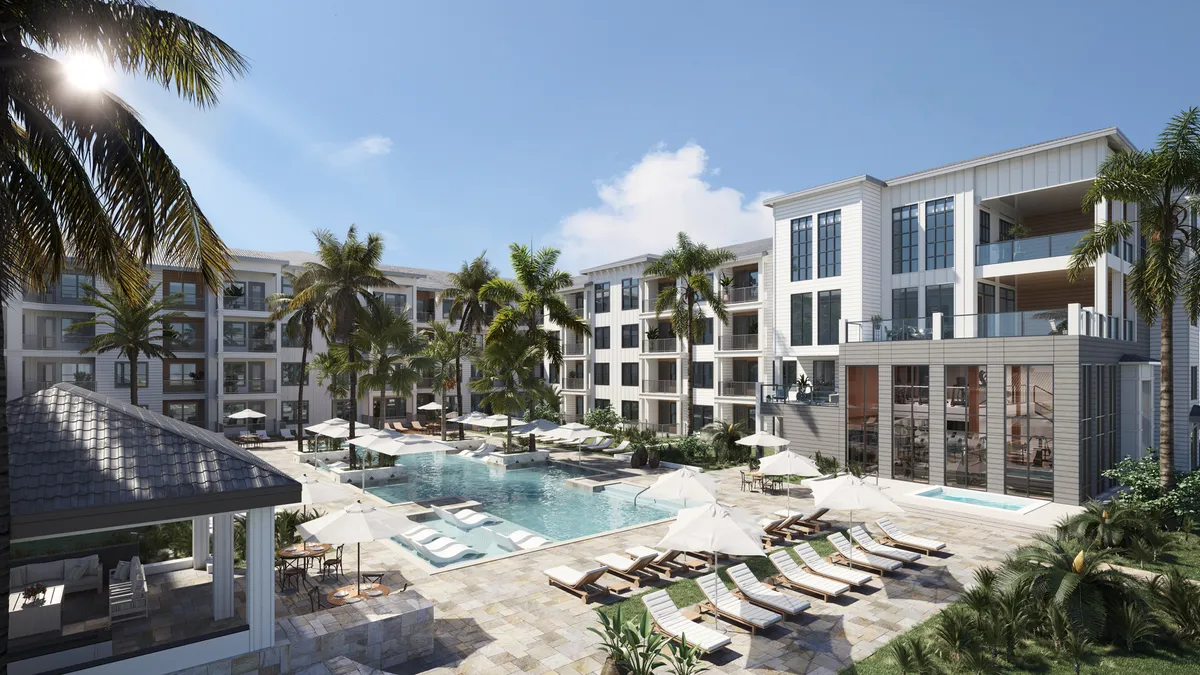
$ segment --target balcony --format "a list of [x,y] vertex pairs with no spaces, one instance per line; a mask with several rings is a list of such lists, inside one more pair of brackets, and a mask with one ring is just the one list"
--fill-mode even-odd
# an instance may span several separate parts
[[585,377],[563,377],[563,389],[576,391],[585,389]]
[[750,302],[755,302],[759,300],[759,287],[755,285],[747,286],[734,286],[729,288],[725,295],[725,302],[729,304],[734,304]]
[[166,345],[167,349],[174,353],[183,352],[204,352],[204,342],[202,338],[195,338],[193,339],[183,339],[167,340]]
[[753,397],[758,386],[758,382],[748,381],[721,381],[719,391],[721,396],[734,397]]
[[995,243],[976,245],[976,265],[982,265],[1031,260],[1070,255],[1085,234],[1092,230],[1080,230],[1070,232],[1011,240]]
[[678,423],[660,423],[645,421],[643,421],[637,424],[641,429],[649,430],[661,434],[678,434]]
[[248,342],[248,350],[252,352],[276,352],[276,341],[272,338],[270,339],[250,339]]
[[642,342],[643,348],[643,353],[676,353],[679,349],[677,338],[670,338],[647,339]]
[[91,296],[81,289],[74,289],[67,291],[57,287],[52,287],[40,292],[24,292],[23,297],[24,302],[51,304],[78,305],[87,305],[86,298]]
[[96,387],[95,381],[92,377],[88,379],[69,379],[47,380],[29,381],[23,382],[22,389],[23,396],[35,393],[51,387],[58,383],[70,384],[94,391]]
[[207,388],[205,379],[201,376],[194,378],[190,378],[163,379],[163,393],[206,393]]
[[276,393],[276,381],[267,379],[249,379],[247,380],[229,380],[225,381],[223,386],[225,394],[271,394]]
[[248,298],[244,296],[231,296],[227,295],[223,297],[223,307],[227,310],[252,311],[261,312],[267,311],[266,301],[262,298]]
[[433,388],[434,384],[434,377],[422,377],[417,380],[416,384],[417,388],[424,389],[429,389]]
[[48,335],[36,334],[22,334],[22,349],[31,350],[49,350],[78,351],[86,347],[95,335],[68,333],[66,334],[52,334]]
[[720,336],[718,340],[718,350],[723,351],[748,351],[757,350],[759,346],[758,334],[736,334],[729,336]]
[[802,392],[796,383],[785,385],[772,383],[759,385],[760,393],[760,400],[765,403],[811,405],[824,406],[837,406],[840,399],[840,393],[827,385],[815,388],[805,388]]
[[[933,339],[930,320],[924,317],[917,318],[883,319],[869,321],[847,322],[847,342],[894,342]],[[953,336],[951,317],[943,317],[943,340]]]
[[585,352],[585,343],[579,342],[571,343],[570,342],[562,344],[562,353],[566,356],[582,356]]
[[643,380],[642,385],[642,389],[643,393],[673,394],[678,392],[678,384],[677,380],[671,379],[669,380]]
[[[276,341],[272,338],[270,339],[250,339],[242,341],[237,341],[225,340],[223,344],[223,352],[261,352],[271,353],[276,352]],[[221,338],[217,338],[219,343]]]
[[417,311],[415,314],[415,320],[419,323],[429,323],[435,321],[435,312],[427,311]]

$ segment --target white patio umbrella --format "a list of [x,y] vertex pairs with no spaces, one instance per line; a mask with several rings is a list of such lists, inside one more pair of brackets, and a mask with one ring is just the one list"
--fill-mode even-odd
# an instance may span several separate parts
[[244,420],[265,418],[267,414],[247,408],[227,416],[229,419]]
[[666,500],[681,501],[686,505],[688,500],[704,502],[716,502],[716,483],[711,477],[686,468],[682,468],[659,477],[655,483],[641,493],[649,497]]
[[581,423],[572,422],[562,425],[560,425],[559,429],[573,430],[577,430],[590,428],[586,425]]
[[779,447],[783,447],[791,444],[788,440],[763,431],[759,431],[755,433],[742,438],[736,441],[736,444],[746,446]]
[[[786,476],[793,475],[805,477],[813,477],[822,475],[813,462],[808,458],[788,450],[784,450],[772,455],[760,459],[760,471],[763,475],[772,476]],[[790,513],[790,488],[787,492],[787,503],[786,507]]]
[[402,433],[386,429],[374,429],[369,432],[350,439],[347,443],[368,449],[373,449],[374,444],[381,443],[405,436]]
[[539,418],[531,422],[525,423],[518,427],[513,428],[514,434],[532,434],[540,437],[548,434],[559,428],[559,425],[551,421]]
[[442,410],[442,405],[437,402],[430,402],[418,407],[417,410],[426,411],[438,411]]
[[460,415],[448,420],[453,423],[467,424],[471,424],[476,420],[481,419],[486,417],[486,415],[478,411],[474,411],[464,415]]
[[846,474],[829,480],[810,481],[808,485],[813,490],[815,507],[850,511],[850,524],[854,525],[853,510],[865,510],[884,513],[902,513],[903,509],[880,491],[878,487],[850,474]]
[[340,418],[332,418],[328,420],[306,427],[306,431],[318,435],[334,438],[349,438],[349,422]]
[[403,532],[414,525],[412,521],[392,511],[378,509],[371,505],[365,505],[360,501],[298,526],[297,530],[304,542],[319,542],[329,544],[356,544],[357,551],[358,591],[361,592],[361,543],[390,538]]
[[350,498],[351,494],[340,484],[323,482],[306,474],[297,480],[302,484],[302,498],[301,502],[306,513],[307,505],[341,500]]
[[[475,426],[491,430],[498,429],[504,429],[509,425],[510,421],[507,416],[501,415],[490,415],[467,423]],[[514,427],[525,422],[519,418],[514,417],[511,421]]]
[[[762,545],[763,531],[746,516],[731,507],[713,501],[702,506],[680,510],[675,521],[657,546],[669,550],[708,552],[713,553],[712,572],[717,573],[716,559],[718,554],[742,556],[764,556]],[[723,585],[718,578],[714,595],[719,594]],[[718,625],[718,618],[714,610],[714,626]]]

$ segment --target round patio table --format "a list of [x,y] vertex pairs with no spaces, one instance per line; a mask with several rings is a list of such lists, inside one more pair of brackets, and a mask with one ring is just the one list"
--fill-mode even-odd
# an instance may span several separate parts
[[350,584],[336,589],[328,594],[327,599],[328,603],[333,606],[341,606],[356,598],[360,598],[383,597],[391,594],[391,588],[382,584],[371,584],[361,586],[361,595],[358,590],[358,584]]
[[283,559],[292,561],[303,560],[307,562],[312,559],[319,558],[325,555],[333,546],[329,544],[313,543],[306,544],[294,544],[283,548],[278,551],[278,555]]

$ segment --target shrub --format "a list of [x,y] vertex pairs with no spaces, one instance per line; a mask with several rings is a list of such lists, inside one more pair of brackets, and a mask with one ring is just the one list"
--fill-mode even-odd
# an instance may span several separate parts
[[822,455],[820,451],[817,451],[814,457],[814,462],[823,475],[831,475],[835,474],[840,470],[839,461],[834,457],[826,457]]
[[676,445],[688,463],[695,463],[707,461],[707,459],[712,453],[711,447],[701,437],[694,435],[682,437]]
[[584,424],[593,428],[612,433],[621,422],[620,416],[610,407],[606,406],[601,408],[594,408],[586,413],[583,420]]

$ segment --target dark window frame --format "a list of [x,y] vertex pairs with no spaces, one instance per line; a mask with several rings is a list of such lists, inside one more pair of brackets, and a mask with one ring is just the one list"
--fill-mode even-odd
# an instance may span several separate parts
[[954,268],[954,196],[925,202],[925,227],[926,237],[925,248],[926,270],[949,269]]
[[909,273],[919,271],[919,204],[914,204],[897,207],[892,210],[892,260],[893,274]]
[[828,278],[840,276],[841,268],[841,209],[818,214],[818,278]]
[[817,345],[832,345],[840,343],[839,327],[841,316],[841,297],[840,288],[835,290],[821,291],[817,292]]
[[791,220],[791,281],[797,281],[812,280],[812,216],[799,217]]

